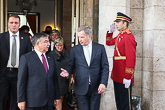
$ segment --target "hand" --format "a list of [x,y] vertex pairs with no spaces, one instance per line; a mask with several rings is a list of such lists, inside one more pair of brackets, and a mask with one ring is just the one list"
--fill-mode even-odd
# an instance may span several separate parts
[[131,83],[131,79],[129,80],[124,78],[123,80],[123,84],[125,84],[125,88],[129,88],[129,87]]
[[115,23],[113,23],[110,25],[109,32],[110,33],[111,33],[115,32],[116,28]]
[[67,71],[65,69],[61,68],[61,71],[63,71],[59,74],[63,77],[68,77],[69,75]]
[[74,83],[73,73],[71,76],[70,83]]
[[54,107],[56,107],[59,103],[61,99],[56,99],[58,100],[54,100]]
[[20,110],[25,110],[26,103],[24,102],[20,102],[19,101],[18,106]]
[[104,92],[106,88],[104,84],[100,84],[98,90],[99,95],[100,94]]

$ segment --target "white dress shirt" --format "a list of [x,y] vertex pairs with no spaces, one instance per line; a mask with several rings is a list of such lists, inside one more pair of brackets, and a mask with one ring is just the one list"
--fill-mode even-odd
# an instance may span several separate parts
[[15,64],[14,68],[18,68],[19,64],[20,48],[20,42],[19,31],[15,34],[13,34],[9,29],[9,38],[10,42],[9,40],[10,46],[10,53],[8,62],[7,67],[13,67],[11,64],[11,59],[12,49],[12,45],[13,39],[14,39],[13,35],[18,35],[15,37],[16,39],[16,66]]
[[[91,60],[92,50],[92,40],[87,46],[89,46],[88,49],[90,50],[85,50],[87,49],[85,45],[84,47],[83,45],[83,49],[84,53],[87,51],[89,51],[90,58]],[[86,55],[84,54],[85,56],[86,59]],[[90,66],[90,64],[87,65]]]
[[49,70],[49,66],[46,55],[44,54],[46,53],[42,53],[36,49],[34,49],[38,56],[41,62],[43,63],[42,58],[41,54],[42,55],[43,54],[46,60],[48,68]]
[[51,51],[53,51],[54,47],[54,43],[55,42],[51,41]]

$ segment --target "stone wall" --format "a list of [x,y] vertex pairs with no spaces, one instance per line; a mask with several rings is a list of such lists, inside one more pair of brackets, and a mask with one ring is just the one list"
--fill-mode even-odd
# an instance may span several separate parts
[[164,40],[165,28],[165,22],[164,24],[165,16],[165,1],[163,0],[144,0],[144,17],[143,30],[144,34],[143,43],[143,68],[142,87],[143,85],[142,92],[142,104],[143,110],[164,110],[165,106],[164,101],[165,103],[165,85],[164,87],[165,79],[165,67],[164,69],[165,63],[165,49],[164,45],[165,39]]

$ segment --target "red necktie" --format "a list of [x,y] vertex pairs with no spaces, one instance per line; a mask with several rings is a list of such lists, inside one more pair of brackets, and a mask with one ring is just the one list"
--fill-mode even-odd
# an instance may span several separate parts
[[45,69],[47,74],[48,74],[48,68],[46,60],[43,54],[42,55],[41,54],[42,58],[43,65]]

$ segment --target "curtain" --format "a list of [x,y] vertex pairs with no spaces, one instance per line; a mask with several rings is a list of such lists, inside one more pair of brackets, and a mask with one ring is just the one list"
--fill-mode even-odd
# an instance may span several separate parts
[[34,15],[27,15],[26,17],[27,19],[28,24],[29,23],[31,29],[34,34],[36,33],[36,16]]

